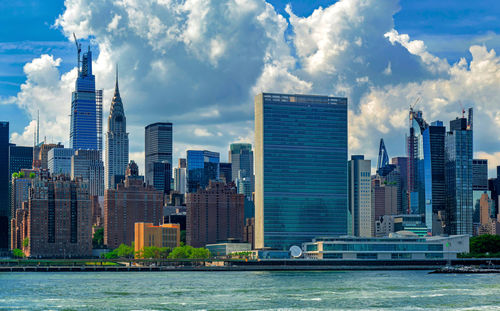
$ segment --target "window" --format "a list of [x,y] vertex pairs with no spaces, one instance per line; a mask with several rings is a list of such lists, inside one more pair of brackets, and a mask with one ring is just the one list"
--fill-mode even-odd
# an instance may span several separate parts
[[375,253],[358,253],[357,255],[357,259],[377,259],[377,254]]

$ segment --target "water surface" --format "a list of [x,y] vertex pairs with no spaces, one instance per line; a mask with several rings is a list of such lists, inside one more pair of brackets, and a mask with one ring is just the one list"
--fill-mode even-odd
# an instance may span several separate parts
[[78,272],[0,273],[0,310],[388,310],[500,310],[500,275],[490,274],[453,275],[429,274],[425,271],[369,271],[323,272]]

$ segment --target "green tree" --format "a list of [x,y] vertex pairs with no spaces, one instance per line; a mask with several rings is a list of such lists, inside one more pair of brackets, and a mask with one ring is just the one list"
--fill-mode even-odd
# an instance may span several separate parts
[[118,257],[117,253],[115,251],[111,251],[111,252],[106,253],[102,255],[105,259],[117,259]]
[[114,250],[119,258],[132,258],[134,255],[134,243],[132,243],[132,246],[128,246],[128,245],[122,243],[118,248]]
[[32,171],[29,175],[30,180],[31,179],[34,179],[36,176],[37,175],[33,172]]
[[99,228],[95,230],[92,241],[93,247],[94,248],[99,248],[103,247],[104,243],[104,228]]
[[23,240],[22,244],[24,248],[28,247],[29,245],[29,238],[27,237]]
[[25,176],[25,172],[21,171],[20,173],[19,171],[19,176],[20,178],[24,178]]
[[211,255],[209,250],[205,248],[193,248],[189,258],[192,259],[206,259],[210,258],[210,254]]
[[17,248],[12,250],[12,255],[16,258],[22,258],[26,257],[23,251],[19,249],[18,250]]
[[192,249],[192,247],[187,245],[183,246],[181,246],[174,248],[167,258],[171,259],[188,259],[190,256]]
[[500,235],[491,235],[487,234],[485,235],[478,236],[470,238],[470,252],[473,254],[482,254],[489,253],[491,254],[500,253]]

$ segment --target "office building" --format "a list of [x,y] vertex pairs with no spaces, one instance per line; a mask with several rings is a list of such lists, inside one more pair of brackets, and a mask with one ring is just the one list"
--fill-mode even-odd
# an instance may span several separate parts
[[139,223],[135,223],[134,234],[134,244],[135,258],[144,258],[143,252],[146,247],[155,247],[160,248],[167,247],[172,249],[180,246],[180,224],[163,224],[156,226],[151,223],[137,222]]
[[134,229],[135,223],[142,222],[151,223],[156,226],[160,224],[162,219],[163,192],[155,189],[150,185],[146,185],[142,176],[139,176],[138,166],[135,162],[131,161],[127,169],[125,179],[123,183],[117,184],[116,189],[106,189],[104,197],[104,242],[107,247],[111,249],[117,248],[122,243],[129,245],[134,241]]
[[110,109],[110,113],[108,119],[108,130],[106,134],[105,167],[105,189],[115,189],[115,175],[124,176],[129,160],[129,145],[128,134],[126,131],[126,119],[123,105],[119,90],[118,81],[118,70],[116,73],[116,81],[114,95],[111,102]]
[[97,150],[76,150],[71,159],[71,179],[81,178],[84,182],[88,183],[89,189],[89,194],[93,196],[104,196],[104,165],[101,159],[101,151]]
[[234,143],[230,145],[229,157],[229,161],[231,164],[232,175],[232,179],[237,185],[244,180],[245,188],[243,192],[240,188],[238,185],[239,193],[244,193],[250,199],[254,190],[254,155],[252,149],[252,145],[248,143]]
[[450,121],[450,130],[447,134],[445,144],[445,176],[447,197],[447,211],[446,216],[447,222],[446,233],[451,234],[473,234],[473,190],[472,186],[473,182],[472,178],[473,146],[473,130],[466,118],[462,117],[455,120]]
[[[154,185],[155,175],[154,177],[155,168],[154,163],[161,163],[165,161],[169,163],[172,166],[173,132],[173,128],[172,123],[154,123],[145,127],[145,180],[148,185]],[[161,190],[161,189],[155,188]]]
[[347,235],[348,188],[347,171],[347,99],[337,97],[262,93],[255,96],[255,247],[260,249],[266,247],[281,250],[306,242],[317,236]]
[[388,236],[392,233],[396,233],[400,231],[405,231],[414,233],[418,236],[423,237],[428,236],[427,228],[425,224],[425,215],[405,214],[402,215],[385,215],[376,220],[375,225],[375,236],[379,237],[383,237]]
[[472,162],[472,187],[473,191],[487,191],[488,189],[488,160],[486,159],[473,159]]
[[205,150],[187,150],[187,192],[196,192],[199,188],[203,189],[206,188],[211,180],[219,180],[219,169],[220,157],[219,153]]
[[171,190],[171,180],[172,176],[171,165],[168,161],[164,161],[160,162],[154,162],[150,164],[153,166],[153,171],[152,177],[153,175],[152,185],[155,189],[160,190],[165,194],[163,195],[169,195]]
[[421,260],[456,259],[458,254],[469,252],[469,235],[456,235],[444,237],[440,236],[422,238],[410,233],[411,234],[393,234],[389,237],[377,238],[333,237],[317,237],[311,242],[303,244],[304,256],[307,259],[327,259],[350,260]]
[[415,111],[410,107],[409,116],[409,134],[406,138],[406,142],[408,162],[408,180],[407,184],[408,190],[409,209],[411,214],[425,214],[425,188],[424,155],[423,133],[427,129],[428,125],[422,116],[422,111]]
[[186,193],[186,187],[187,183],[186,174],[186,168],[179,167],[174,169],[174,190],[179,193],[183,194]]
[[48,169],[51,175],[58,175],[62,174],[70,176],[71,174],[71,159],[74,154],[74,150],[69,148],[52,148],[48,153]]
[[10,178],[9,171],[9,122],[0,121],[0,253],[7,250],[9,245],[9,234],[8,230],[9,226],[10,204],[9,195],[9,182]]
[[445,139],[446,129],[441,121],[435,121],[423,131],[424,165],[424,172],[425,210],[425,216],[427,229],[429,234],[438,235],[443,234],[442,221],[439,216],[446,210],[445,171]]
[[222,161],[219,165],[219,178],[220,180],[226,182],[224,183],[228,183],[232,182],[233,178],[232,177],[232,164],[230,163],[222,163]]
[[374,211],[372,210],[371,197],[371,160],[365,160],[363,155],[353,155],[348,163],[348,172],[349,208],[349,234],[356,236],[369,237],[374,236]]
[[102,150],[102,90],[96,90],[95,83],[95,77],[92,72],[92,53],[89,46],[88,51],[83,53],[82,57],[80,60],[81,44],[77,43],[78,51],[78,75],[75,84],[75,90],[72,94],[71,109],[70,140],[70,148],[76,150],[81,149]]
[[398,213],[401,214],[405,213],[408,214],[410,213],[409,209],[408,184],[408,157],[395,157],[390,160],[392,164],[396,165],[396,168],[400,175],[399,179],[400,189],[398,193],[398,208]]
[[11,144],[9,148],[9,177],[15,172],[19,172],[23,169],[31,169],[33,161],[33,147],[22,146],[18,146]]
[[211,181],[206,189],[199,188],[196,192],[186,194],[187,221],[186,226],[186,243],[194,247],[203,247],[207,244],[212,244],[230,239],[242,240],[243,236],[244,218],[244,196],[237,193],[235,188],[222,182]]
[[79,258],[91,256],[92,250],[91,217],[91,209],[88,190],[88,186],[82,181],[72,181],[66,176],[60,176],[53,179],[37,178],[33,179],[29,199],[29,203],[27,207],[16,210],[16,217],[11,220],[12,248],[21,248],[28,257],[39,258]]
[[65,148],[63,147],[65,146],[60,143],[54,144],[48,144],[44,142],[38,146],[38,159],[37,164],[38,162],[38,168],[45,170],[48,169],[48,161],[49,157],[48,155],[51,150],[57,148]]
[[187,160],[184,158],[179,158],[178,161],[178,167],[181,168],[186,168],[187,166]]
[[376,177],[371,180],[371,196],[372,208],[374,215],[374,221],[385,215],[396,215],[398,211],[397,210],[397,187],[385,182],[384,179],[377,175]]

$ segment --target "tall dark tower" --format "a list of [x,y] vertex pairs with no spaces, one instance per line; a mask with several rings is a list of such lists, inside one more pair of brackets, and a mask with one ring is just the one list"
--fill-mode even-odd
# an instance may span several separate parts
[[122,176],[122,180],[124,178],[129,159],[129,145],[128,134],[126,131],[126,119],[118,85],[118,68],[116,71],[116,81],[114,95],[112,101],[111,100],[110,113],[108,119],[108,130],[106,134],[105,167],[105,185],[106,189],[115,189],[115,176]]
[[8,249],[8,239],[9,217],[10,212],[9,209],[10,204],[9,195],[9,122],[0,121],[0,253]]

